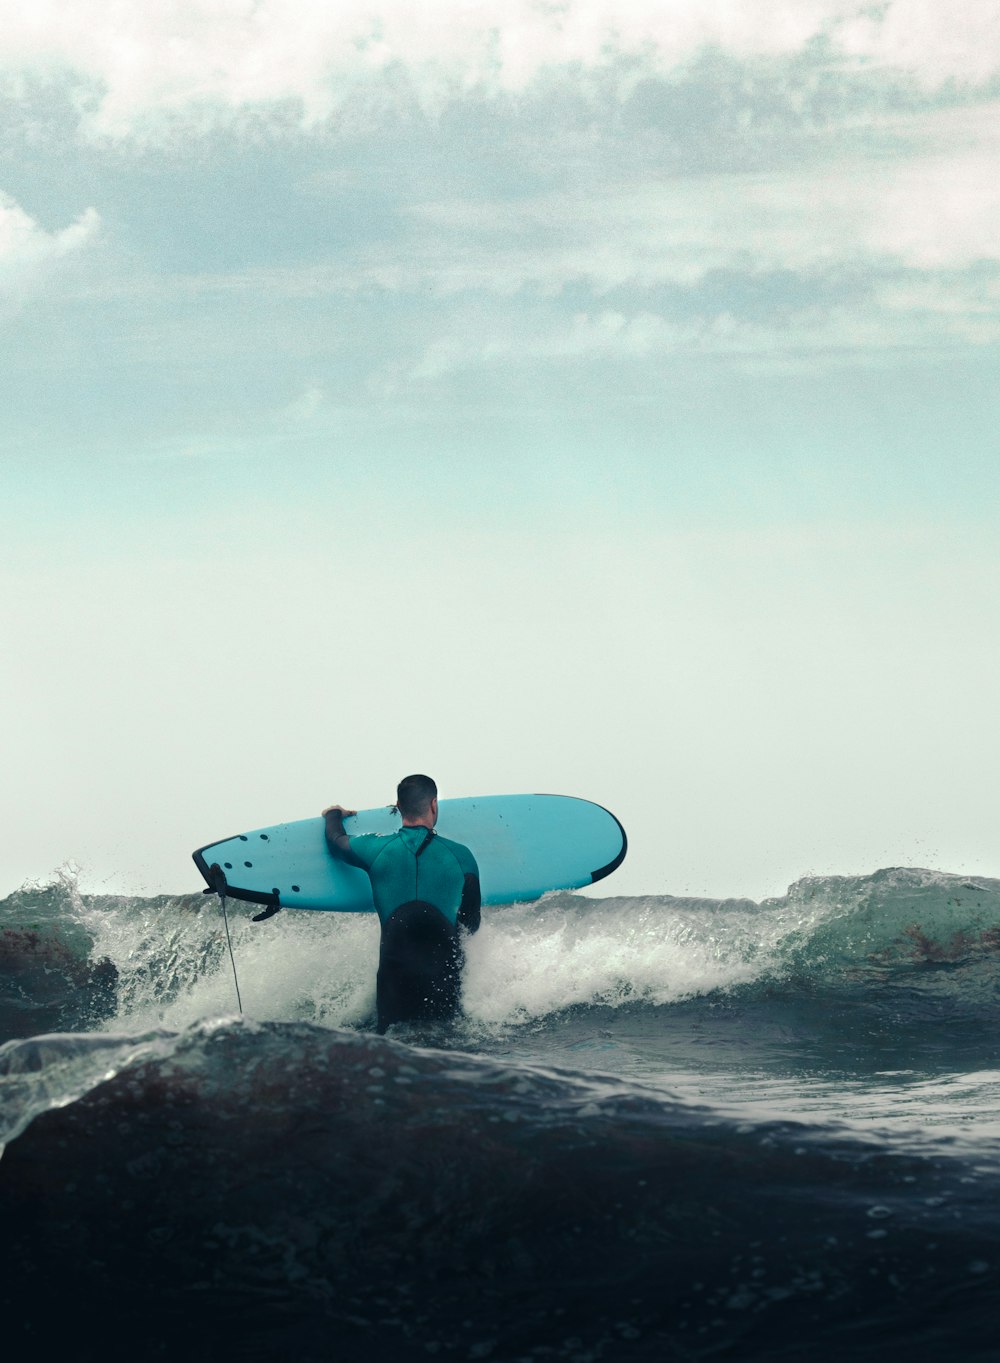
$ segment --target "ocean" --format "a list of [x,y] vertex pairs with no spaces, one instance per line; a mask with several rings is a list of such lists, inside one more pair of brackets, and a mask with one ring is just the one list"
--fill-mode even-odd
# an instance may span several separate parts
[[492,1363],[628,1363],[632,1360],[919,1360],[1000,1358],[1000,880],[897,867],[866,876],[806,877],[768,901],[552,894],[535,903],[488,908],[468,950],[461,1020],[374,1033],[375,917],[288,911],[254,925],[251,906],[229,901],[228,922],[239,1000],[219,900],[202,894],[145,898],[80,893],[71,873],[8,895],[0,916],[0,1334],[10,1358],[211,1360],[488,1360]]

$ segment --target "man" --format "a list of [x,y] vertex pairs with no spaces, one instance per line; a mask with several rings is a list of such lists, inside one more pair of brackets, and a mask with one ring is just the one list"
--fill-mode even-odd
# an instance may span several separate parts
[[327,844],[332,854],[367,872],[382,928],[377,985],[377,1026],[380,1034],[397,1021],[449,1019],[459,1009],[462,955],[460,929],[475,933],[480,925],[481,898],[478,866],[469,848],[435,834],[438,805],[436,782],[424,775],[410,775],[398,783],[396,805],[403,825],[395,834],[347,836],[342,819],[356,812],[335,804],[324,811]]

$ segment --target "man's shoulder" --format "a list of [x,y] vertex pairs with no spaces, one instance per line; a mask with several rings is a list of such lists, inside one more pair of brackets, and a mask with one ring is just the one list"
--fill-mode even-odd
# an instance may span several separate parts
[[352,851],[366,860],[370,863],[392,840],[397,835],[391,831],[390,833],[369,833],[349,835],[349,843]]
[[435,839],[436,843],[452,853],[467,873],[478,873],[478,867],[474,855],[469,847],[464,844],[437,834]]
[[353,843],[359,842],[369,845],[381,844],[397,836],[397,832],[379,833],[370,832],[359,834],[350,834],[350,841]]

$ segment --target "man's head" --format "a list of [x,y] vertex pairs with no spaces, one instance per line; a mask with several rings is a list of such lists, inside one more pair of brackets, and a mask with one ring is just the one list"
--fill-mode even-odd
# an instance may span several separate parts
[[437,788],[435,783],[429,776],[417,774],[404,777],[397,787],[396,805],[404,823],[425,823],[432,828],[437,820]]

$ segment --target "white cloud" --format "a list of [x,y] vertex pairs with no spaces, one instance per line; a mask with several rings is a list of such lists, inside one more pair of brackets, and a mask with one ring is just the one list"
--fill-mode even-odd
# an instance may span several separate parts
[[293,101],[307,124],[325,118],[382,73],[405,71],[417,98],[431,108],[471,88],[518,93],[549,72],[606,69],[621,55],[639,58],[651,71],[674,71],[708,46],[743,58],[797,55],[818,38],[826,38],[834,62],[905,73],[932,87],[947,81],[981,86],[1000,71],[1000,0],[967,0],[956,13],[934,0],[889,0],[876,7],[858,0],[722,0],[695,5],[689,0],[644,0],[623,6],[616,0],[483,0],[479,3],[427,0],[418,7],[404,0],[222,0],[36,0],[32,6],[8,6],[0,17],[0,73],[47,77],[72,75],[91,90],[89,129],[110,136],[150,133],[149,116],[185,114],[211,119],[221,111]]
[[467,366],[541,360],[620,358],[642,358],[661,353],[712,347],[724,335],[731,344],[738,329],[730,318],[716,318],[709,322],[679,324],[647,311],[629,316],[613,309],[594,313],[579,313],[567,322],[537,326],[526,325],[510,327],[506,335],[493,337],[464,335],[442,338],[430,345],[409,377],[418,380],[432,380]]
[[997,145],[956,155],[921,158],[894,168],[885,178],[873,206],[871,228],[867,235],[869,247],[895,256],[907,264],[924,269],[950,268],[980,261],[1000,259],[1000,160]]
[[39,270],[79,250],[94,240],[100,228],[100,219],[95,209],[89,207],[70,226],[55,232],[47,232],[12,198],[0,191],[0,283],[18,283],[29,277],[34,277]]
[[890,4],[846,6],[842,9],[856,8],[856,13],[838,26],[837,37],[841,50],[863,62],[912,73],[929,86],[954,81],[966,86],[987,83],[1000,69],[1000,5],[994,0],[981,0],[952,7],[929,0],[890,0]]
[[561,321],[553,316],[508,319],[501,325],[458,324],[430,343],[405,377],[420,384],[468,369],[573,362],[665,362],[682,355],[723,356],[752,371],[787,372],[852,363],[858,356],[936,350],[956,345],[1000,344],[1000,280],[991,288],[972,284],[965,276],[927,280],[918,275],[909,275],[875,290],[869,300],[807,311],[788,317],[772,315],[768,320],[748,321],[725,310],[680,321],[648,310],[594,309]]

